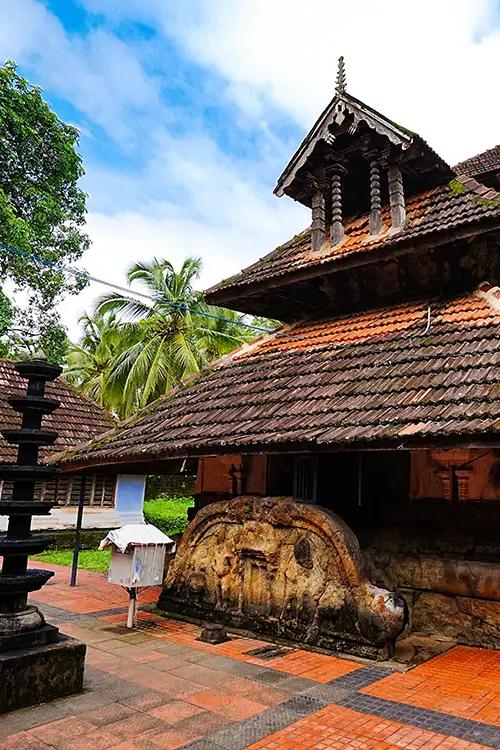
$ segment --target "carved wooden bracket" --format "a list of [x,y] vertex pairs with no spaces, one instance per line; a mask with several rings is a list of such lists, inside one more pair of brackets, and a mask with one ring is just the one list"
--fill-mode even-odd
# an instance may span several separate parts
[[312,250],[316,251],[320,249],[325,239],[325,198],[321,189],[318,189],[313,196],[312,201],[312,215],[311,242]]
[[452,484],[452,475],[454,470],[458,485],[458,497],[459,501],[466,501],[469,497],[468,487],[470,477],[473,472],[473,468],[463,467],[471,458],[471,452],[467,450],[459,449],[453,450],[437,450],[431,451],[431,458],[437,465],[436,475],[440,478],[442,485],[444,499],[451,502],[453,489]]
[[406,218],[406,213],[404,192],[403,179],[401,171],[398,165],[393,164],[389,166],[388,176],[389,184],[389,194],[391,213],[392,229],[399,229],[405,224]]

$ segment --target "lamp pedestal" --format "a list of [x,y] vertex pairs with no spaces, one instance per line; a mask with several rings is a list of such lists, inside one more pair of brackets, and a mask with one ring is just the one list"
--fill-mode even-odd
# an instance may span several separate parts
[[0,555],[4,558],[0,574],[0,713],[18,708],[38,704],[82,690],[86,645],[59,633],[58,628],[46,623],[42,613],[35,607],[27,603],[29,593],[41,589],[54,573],[50,571],[28,568],[28,556],[43,551],[50,543],[50,537],[33,537],[31,533],[31,515],[49,514],[52,504],[35,499],[36,482],[52,479],[56,473],[53,467],[38,464],[39,446],[53,444],[58,433],[42,429],[42,418],[59,407],[59,401],[45,396],[45,383],[55,379],[61,372],[61,368],[40,358],[27,362],[18,362],[15,367],[18,373],[28,381],[26,394],[10,397],[7,402],[23,416],[20,429],[1,430],[3,437],[10,443],[18,446],[17,464],[0,464],[0,478],[5,482],[12,482],[12,499],[0,503],[0,514],[9,516],[7,532],[0,534]]

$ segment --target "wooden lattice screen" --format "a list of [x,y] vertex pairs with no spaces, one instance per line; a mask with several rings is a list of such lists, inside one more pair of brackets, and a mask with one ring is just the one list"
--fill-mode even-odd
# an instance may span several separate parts
[[[37,482],[35,488],[35,497],[50,502],[55,502],[60,506],[74,506],[78,505],[81,489],[82,477],[78,475],[65,475],[52,482]],[[86,476],[85,487],[84,505],[91,506],[113,507],[115,498],[116,476],[104,474],[95,474]],[[3,482],[0,487],[0,499],[6,501],[10,499],[12,494],[12,482]]]

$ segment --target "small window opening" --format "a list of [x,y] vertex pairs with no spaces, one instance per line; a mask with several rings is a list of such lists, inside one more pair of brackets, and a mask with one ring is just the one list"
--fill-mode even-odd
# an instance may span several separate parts
[[296,456],[294,462],[294,497],[308,503],[317,503],[318,479],[318,462],[316,456]]

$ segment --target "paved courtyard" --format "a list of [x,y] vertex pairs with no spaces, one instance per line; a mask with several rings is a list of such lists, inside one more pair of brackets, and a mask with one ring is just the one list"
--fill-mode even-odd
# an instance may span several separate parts
[[[141,610],[138,629],[132,632],[125,629],[127,594],[120,588],[108,584],[104,575],[80,571],[78,588],[68,588],[69,569],[50,565],[57,575],[33,600],[41,604],[47,618],[63,631],[88,643],[85,691],[80,695],[62,699],[46,705],[20,710],[0,717],[0,749],[5,750],[149,750],[187,748],[194,750],[336,750],[419,750],[475,750],[500,747],[500,652],[459,646],[405,673],[371,663],[294,649],[267,657],[250,652],[270,645],[260,640],[233,636],[225,643],[212,647],[197,640],[200,630],[197,626],[163,618]],[[140,599],[143,606],[155,601],[158,591],[150,590]]]

